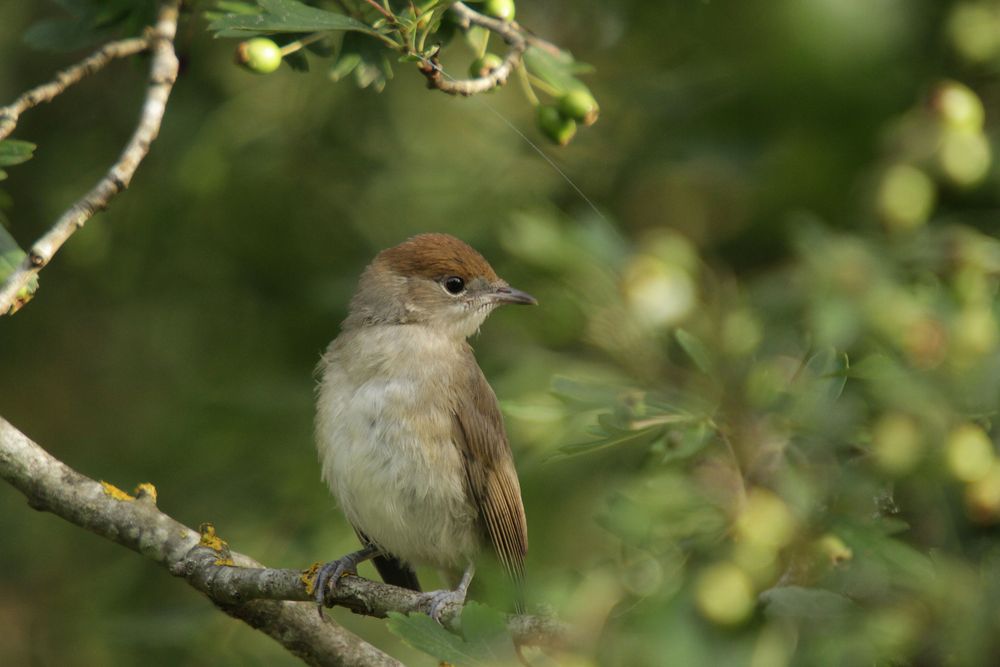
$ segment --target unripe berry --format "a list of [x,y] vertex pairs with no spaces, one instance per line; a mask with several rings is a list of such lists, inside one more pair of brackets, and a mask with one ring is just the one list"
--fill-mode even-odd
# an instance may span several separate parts
[[576,123],[573,119],[562,116],[555,106],[543,105],[538,108],[537,122],[540,129],[545,136],[558,145],[565,146],[571,141],[576,131]]
[[983,103],[977,94],[966,86],[955,81],[943,81],[936,86],[930,97],[930,106],[944,124],[953,129],[979,132],[983,129],[985,114]]
[[596,101],[589,91],[582,89],[576,89],[567,93],[560,98],[558,104],[558,109],[563,116],[576,120],[586,126],[594,124],[598,118],[600,109]]
[[503,64],[503,59],[498,55],[491,53],[485,53],[482,57],[475,60],[470,66],[469,71],[469,75],[474,78],[486,77]]
[[821,555],[828,560],[831,565],[837,566],[853,558],[853,551],[839,536],[833,533],[826,533],[815,542],[814,546]]
[[278,69],[282,61],[281,49],[274,41],[267,38],[257,37],[240,43],[236,49],[235,59],[238,64],[253,72],[261,74],[271,73]]
[[485,14],[489,15],[504,21],[513,21],[515,14],[515,4],[513,0],[487,0],[484,4],[483,10]]
[[985,133],[973,131],[950,130],[944,132],[937,156],[938,166],[942,173],[951,183],[960,187],[971,187],[981,182],[988,173],[992,162],[991,147]]
[[720,563],[705,568],[698,576],[695,582],[694,600],[698,609],[705,618],[719,625],[728,626],[739,624],[748,618],[752,612],[755,604],[753,584],[749,576],[737,566],[731,563]]
[[986,476],[979,480],[968,484],[965,489],[965,499],[967,511],[971,518],[979,523],[994,524],[1000,519],[1000,466],[993,464]]
[[748,493],[745,506],[735,523],[735,532],[742,539],[763,546],[778,549],[786,545],[793,539],[796,526],[795,517],[781,498],[771,492],[761,488],[755,488]]
[[933,181],[918,168],[901,164],[889,168],[883,175],[878,188],[876,205],[880,216],[887,227],[895,231],[906,231],[922,226],[932,214],[936,200],[936,189]]
[[994,447],[992,442],[984,431],[979,427],[970,423],[966,423],[953,430],[948,439],[945,450],[946,462],[949,470],[956,479],[965,482],[977,482],[988,475],[995,461]]
[[918,464],[923,453],[923,445],[919,424],[911,417],[901,413],[890,413],[881,417],[873,429],[872,438],[872,450],[875,462],[885,471],[894,475],[902,475],[908,473]]

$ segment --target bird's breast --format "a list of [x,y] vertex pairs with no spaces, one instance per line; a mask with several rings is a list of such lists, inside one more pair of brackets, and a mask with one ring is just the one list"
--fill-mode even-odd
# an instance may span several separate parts
[[387,551],[407,561],[459,568],[477,546],[476,513],[467,495],[464,461],[452,438],[457,349],[412,325],[350,331],[334,342],[324,359],[317,411],[317,445],[325,479],[351,523]]

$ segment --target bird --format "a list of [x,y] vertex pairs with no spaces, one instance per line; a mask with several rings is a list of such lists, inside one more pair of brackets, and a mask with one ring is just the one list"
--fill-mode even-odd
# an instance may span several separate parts
[[468,341],[495,308],[504,304],[536,305],[537,299],[505,282],[479,253],[456,236],[426,232],[380,252],[363,271],[340,332],[325,351],[318,366],[316,441],[323,477],[363,547],[320,567],[313,592],[321,616],[327,593],[344,574],[357,574],[357,564],[371,559],[384,582],[420,592],[415,566],[432,566],[459,580],[456,588],[429,593],[429,614],[438,621],[447,603],[464,604],[480,550],[491,548],[505,571],[520,589],[528,545],[527,525],[517,472],[496,395],[482,372]]

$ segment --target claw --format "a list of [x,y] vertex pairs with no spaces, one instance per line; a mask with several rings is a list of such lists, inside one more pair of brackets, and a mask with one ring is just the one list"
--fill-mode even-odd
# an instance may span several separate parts
[[317,604],[317,608],[320,618],[324,617],[324,609],[328,592],[328,586],[332,591],[341,577],[347,574],[357,575],[357,565],[377,555],[378,551],[374,546],[368,544],[365,548],[324,564],[317,573],[314,588],[314,598]]
[[452,603],[456,603],[460,606],[464,604],[466,596],[466,591],[462,590],[442,590],[429,593],[430,599],[429,616],[439,623],[443,623],[441,616],[446,606]]
[[475,572],[474,564],[470,563],[464,573],[459,585],[453,590],[441,590],[428,593],[430,603],[429,616],[439,623],[442,623],[441,615],[447,605],[454,603],[460,606],[464,605],[466,598],[468,589]]

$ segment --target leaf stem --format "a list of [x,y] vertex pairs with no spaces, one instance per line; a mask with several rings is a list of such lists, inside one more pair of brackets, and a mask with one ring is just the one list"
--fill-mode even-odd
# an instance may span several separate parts
[[522,67],[518,68],[518,78],[522,89],[526,97],[533,106],[538,107],[541,103],[533,89],[529,74],[525,66],[522,63]]
[[554,97],[558,97],[562,94],[558,89],[550,85],[540,78],[529,73],[528,76],[533,86]]
[[323,39],[327,35],[323,32],[316,32],[300,39],[289,43],[281,47],[280,52],[283,57],[296,52],[309,45]]

